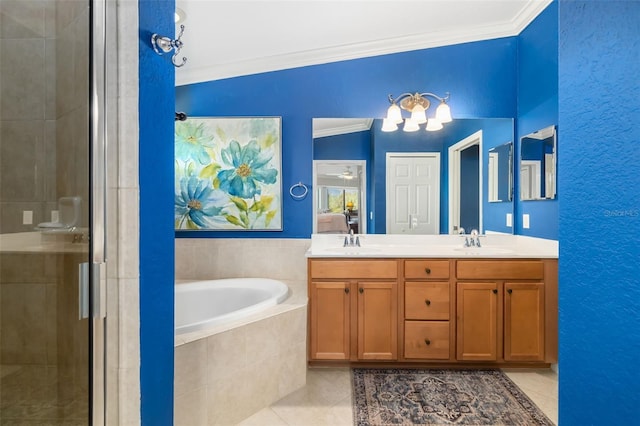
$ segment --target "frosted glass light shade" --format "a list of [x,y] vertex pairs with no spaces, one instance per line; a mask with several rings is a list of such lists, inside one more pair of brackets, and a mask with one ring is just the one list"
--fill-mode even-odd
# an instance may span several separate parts
[[411,115],[411,120],[418,124],[421,124],[427,122],[427,119],[424,107],[419,104],[417,104],[413,107]]
[[442,123],[436,118],[432,118],[428,119],[427,125],[425,129],[427,131],[436,131],[442,129],[443,127]]
[[388,108],[387,112],[387,116],[386,119],[397,124],[401,123],[403,120],[400,107],[396,104],[394,103]]
[[436,110],[436,119],[441,123],[448,123],[452,121],[452,119],[450,109],[448,105],[443,101],[439,105]]
[[388,118],[384,118],[386,119],[383,119],[383,122],[381,130],[384,132],[391,132],[397,130],[398,128],[397,124],[393,121]]
[[418,130],[419,130],[419,124],[412,119],[410,118],[405,120],[405,125],[404,123],[403,131],[408,132],[414,132]]

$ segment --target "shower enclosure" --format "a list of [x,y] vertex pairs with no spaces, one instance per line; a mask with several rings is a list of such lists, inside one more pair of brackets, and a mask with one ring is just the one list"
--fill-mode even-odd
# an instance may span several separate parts
[[104,423],[104,316],[97,297],[101,292],[99,271],[104,268],[104,117],[104,23],[106,2],[93,0],[0,0],[0,425],[13,424],[87,425]]

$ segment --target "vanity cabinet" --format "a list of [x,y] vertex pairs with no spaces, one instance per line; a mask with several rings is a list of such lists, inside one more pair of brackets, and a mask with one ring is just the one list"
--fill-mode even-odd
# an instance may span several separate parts
[[398,318],[397,305],[397,262],[393,260],[320,260],[310,259],[309,264],[310,277],[309,290],[310,297],[309,346],[310,360],[397,360],[397,322]]
[[308,258],[309,315],[308,320],[308,336],[309,362],[317,364],[339,362],[359,363],[390,362],[407,365],[426,364],[462,364],[520,366],[538,366],[557,362],[557,259],[499,259],[335,258]]
[[450,351],[452,338],[450,318],[451,312],[451,300],[449,279],[450,273],[450,260],[439,260],[421,259],[419,260],[404,260],[404,341],[404,358],[408,360],[450,360]]
[[545,361],[545,306],[544,263],[540,261],[508,261],[466,260],[457,262],[456,305],[457,332],[456,353],[458,361],[522,361]]

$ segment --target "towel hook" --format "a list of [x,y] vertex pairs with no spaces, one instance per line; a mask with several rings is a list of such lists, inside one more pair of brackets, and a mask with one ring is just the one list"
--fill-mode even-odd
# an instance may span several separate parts
[[[292,198],[296,199],[297,200],[301,200],[305,198],[308,192],[308,187],[301,182],[298,182],[298,183],[291,186],[289,191]],[[293,190],[297,188],[302,188],[302,192],[295,194]]]
[[151,39],[152,46],[155,52],[159,55],[171,52],[171,50],[175,50],[171,60],[175,67],[182,67],[186,63],[187,59],[186,57],[183,57],[181,63],[177,63],[176,59],[183,45],[181,38],[185,29],[184,25],[180,25],[180,31],[178,36],[174,41],[169,37],[164,36],[154,33]]

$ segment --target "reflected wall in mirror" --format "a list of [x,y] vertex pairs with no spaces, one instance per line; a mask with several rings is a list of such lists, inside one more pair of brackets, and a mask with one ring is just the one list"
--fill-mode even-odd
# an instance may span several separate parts
[[508,142],[488,150],[489,159],[488,164],[488,202],[508,202],[512,201],[513,185],[513,142]]
[[556,153],[557,149],[556,126],[550,126],[538,131],[526,135],[521,138],[519,171],[520,169],[520,200],[535,200],[556,199],[556,168],[557,160]]
[[[364,161],[363,173],[367,184],[360,189],[367,202],[366,207],[362,204],[358,210],[359,232],[387,234],[386,177],[387,168],[386,159],[388,153],[439,153],[440,158],[439,219],[439,233],[444,234],[456,232],[455,225],[450,219],[451,203],[455,197],[450,196],[450,182],[456,187],[459,195],[458,206],[460,214],[460,225],[468,232],[475,228],[482,232],[513,233],[513,228],[507,225],[507,217],[513,214],[513,202],[489,203],[486,196],[488,182],[486,169],[490,150],[514,138],[513,118],[465,119],[455,119],[439,132],[397,132],[389,133],[381,131],[382,119],[313,118],[313,154],[314,164],[318,161]],[[450,149],[471,138],[479,139],[474,149],[468,151],[475,156],[461,155],[461,165],[457,171],[450,167]],[[317,232],[317,214],[323,213],[317,190],[315,186],[313,215],[314,233]],[[314,182],[317,177],[314,169]],[[466,179],[474,176],[472,181]]]

